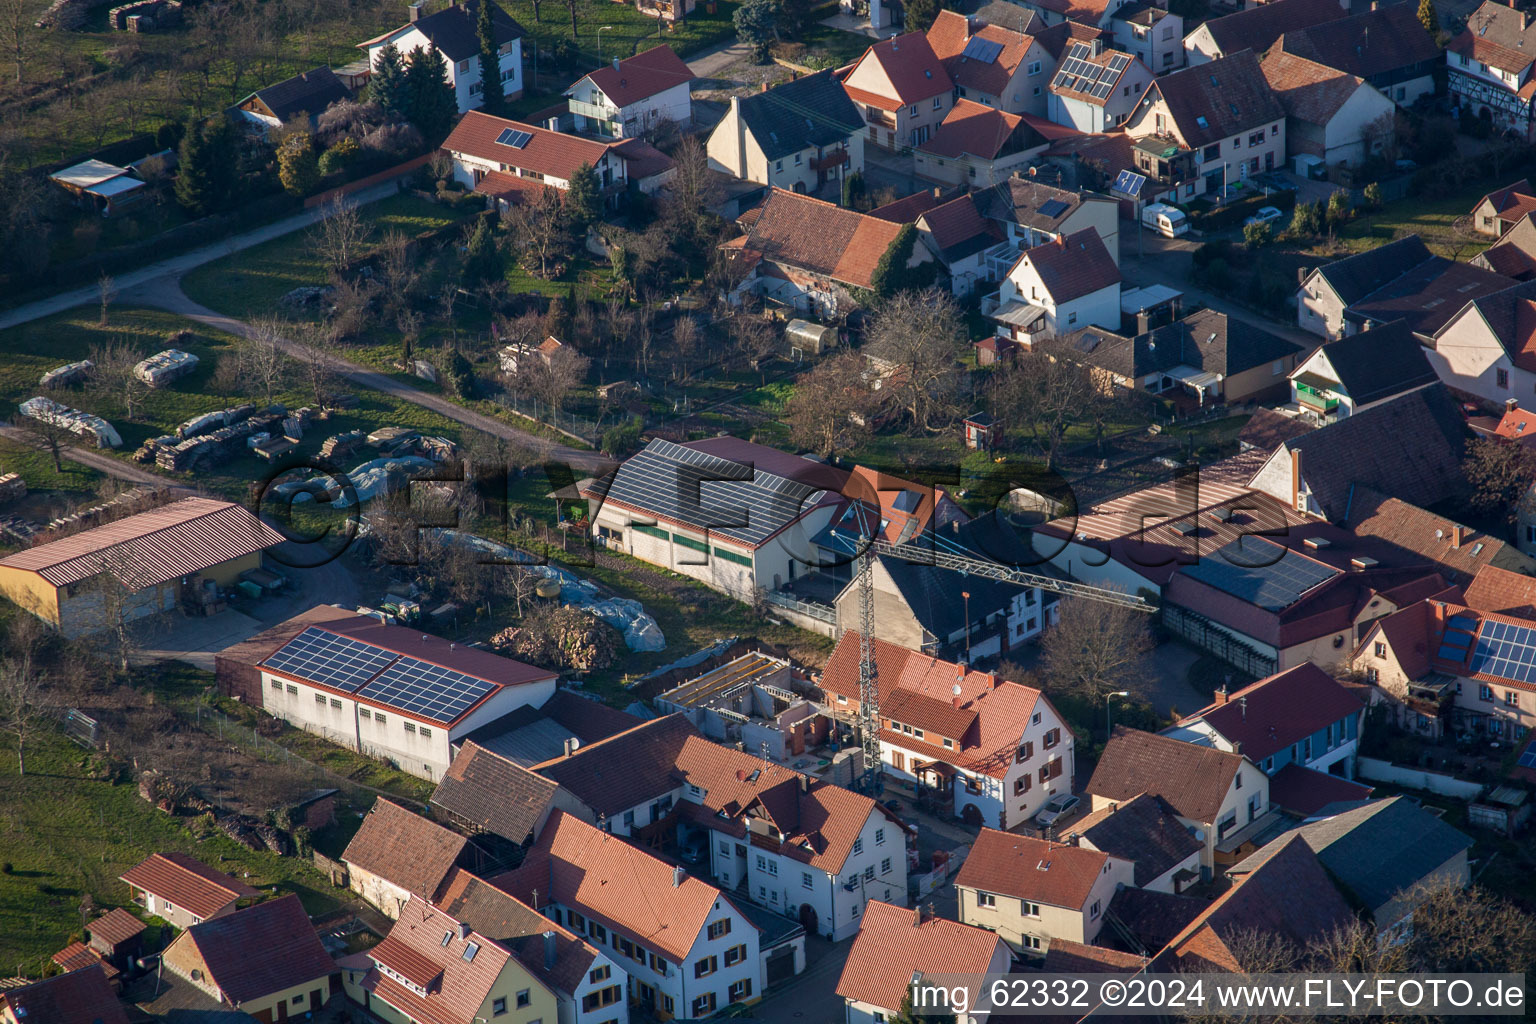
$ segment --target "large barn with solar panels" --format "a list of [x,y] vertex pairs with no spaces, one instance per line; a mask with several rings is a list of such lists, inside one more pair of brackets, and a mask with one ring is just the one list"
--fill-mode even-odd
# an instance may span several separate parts
[[757,588],[774,589],[806,572],[819,557],[811,539],[827,526],[840,503],[847,472],[815,461],[728,436],[678,444],[658,438],[624,463],[610,480],[583,482],[582,495],[588,499],[594,535],[603,544],[697,580],[733,596],[746,600]]
[[439,779],[452,761],[451,743],[523,706],[540,706],[556,691],[555,673],[490,653],[337,609],[335,620],[313,622],[259,661],[263,708],[275,717],[371,756],[392,760],[404,771],[431,780]]

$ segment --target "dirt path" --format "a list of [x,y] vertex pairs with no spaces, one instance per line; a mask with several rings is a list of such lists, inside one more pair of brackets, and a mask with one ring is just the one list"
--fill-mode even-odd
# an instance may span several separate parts
[[[356,386],[383,392],[428,409],[471,428],[518,444],[534,452],[542,459],[563,463],[586,473],[596,472],[611,463],[601,454],[568,446],[514,427],[502,421],[465,408],[443,397],[431,394],[379,372],[333,356],[332,361],[338,372]],[[215,329],[244,337],[249,336],[252,330],[247,323],[200,305],[185,295],[177,278],[166,277],[153,282],[135,295],[138,301],[181,315]],[[300,345],[284,340],[281,345],[295,359],[304,357]]]
[[[134,465],[88,449],[67,446],[61,452],[61,457],[99,471],[109,476],[137,484],[156,486],[166,486],[172,484],[168,479]],[[42,446],[24,429],[11,426],[0,426],[0,434],[18,443],[42,450]]]

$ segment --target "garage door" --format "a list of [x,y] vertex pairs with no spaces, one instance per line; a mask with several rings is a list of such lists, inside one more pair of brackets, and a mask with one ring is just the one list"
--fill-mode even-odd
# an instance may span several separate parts
[[272,1009],[263,1009],[253,1014],[254,1018],[262,1024],[272,1024]]
[[788,946],[770,955],[766,965],[766,984],[771,986],[781,981],[788,980],[794,976],[794,946]]

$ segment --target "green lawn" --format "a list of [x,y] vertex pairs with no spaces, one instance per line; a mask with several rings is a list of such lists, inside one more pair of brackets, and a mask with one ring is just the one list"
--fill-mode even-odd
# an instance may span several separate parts
[[[239,318],[279,312],[278,301],[293,288],[326,284],[328,274],[322,258],[315,253],[313,231],[297,231],[194,269],[182,279],[182,288],[191,299],[207,307]],[[409,237],[465,219],[474,211],[464,207],[450,207],[430,202],[413,195],[396,195],[360,208],[362,219],[372,227],[371,239],[376,242],[392,231]]]
[[[576,0],[576,48],[588,68],[665,42],[683,56],[736,36],[732,18],[738,3],[728,0],[715,3],[716,11],[711,15],[702,1],[683,23],[658,26],[658,21],[641,13],[633,5],[615,3],[610,0]],[[534,49],[537,45],[541,70],[558,43],[571,40],[571,12],[563,2],[542,2],[539,20],[535,20],[534,5],[530,0],[502,0],[501,6],[529,32],[524,41],[524,63],[531,75],[534,65]],[[578,72],[570,74],[569,82],[579,77]]]
[[80,463],[62,460],[62,469],[56,470],[52,457],[47,453],[6,437],[0,437],[0,474],[14,472],[21,475],[31,492],[44,491],[71,494],[85,494],[93,492],[102,479],[101,473]]
[[[167,346],[167,337],[176,330],[192,330],[192,337],[177,344],[201,359],[196,371],[166,387],[149,391],[130,421],[115,399],[78,391],[64,394],[64,401],[108,419],[125,439],[123,447],[110,453],[126,460],[145,439],[174,432],[175,427],[191,417],[251,400],[252,395],[219,393],[215,377],[220,359],[233,357],[235,338],[164,311],[127,307],[112,309],[108,327],[99,326],[94,310],[77,309],[0,332],[0,414],[10,416],[20,402],[36,394],[39,375],[61,363],[86,358],[93,344],[126,341],[146,356]],[[291,459],[313,458],[325,437],[355,429],[373,430],[383,426],[398,425],[460,441],[463,426],[425,408],[375,391],[358,389],[358,408],[334,415],[328,422],[315,424]],[[243,497],[250,482],[268,477],[273,466],[251,455],[243,455],[206,474],[182,474],[183,480],[232,497]],[[310,404],[310,397],[295,387],[276,393],[275,400],[292,408]]]
[[222,836],[199,842],[179,821],[139,799],[135,784],[98,781],[90,777],[87,752],[55,733],[47,733],[29,744],[27,776],[19,777],[12,744],[7,741],[0,763],[0,890],[0,971],[39,977],[48,958],[82,930],[79,909],[83,894],[89,893],[99,909],[126,904],[128,891],[118,878],[127,869],[152,852],[175,850],[189,853],[222,870],[248,878],[249,884],[281,893],[298,893],[310,915],[328,912],[342,905],[327,880],[305,861],[253,852]]
[[1487,247],[1491,240],[1478,236],[1458,237],[1452,226],[1456,220],[1469,214],[1474,204],[1490,191],[1507,183],[1513,172],[1506,172],[1497,178],[1487,178],[1469,183],[1446,198],[1430,200],[1412,194],[1388,204],[1378,213],[1360,216],[1343,228],[1338,237],[1340,244],[1352,251],[1364,251],[1409,234],[1418,233],[1435,254],[1466,260]]

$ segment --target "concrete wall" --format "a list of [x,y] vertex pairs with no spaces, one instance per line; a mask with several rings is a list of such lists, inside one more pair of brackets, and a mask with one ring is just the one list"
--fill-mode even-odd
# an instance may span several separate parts
[[1380,759],[1361,756],[1357,761],[1359,778],[1388,783],[1408,788],[1426,790],[1441,795],[1470,800],[1478,796],[1483,788],[1480,784],[1458,779],[1453,776],[1430,770],[1404,767]]

